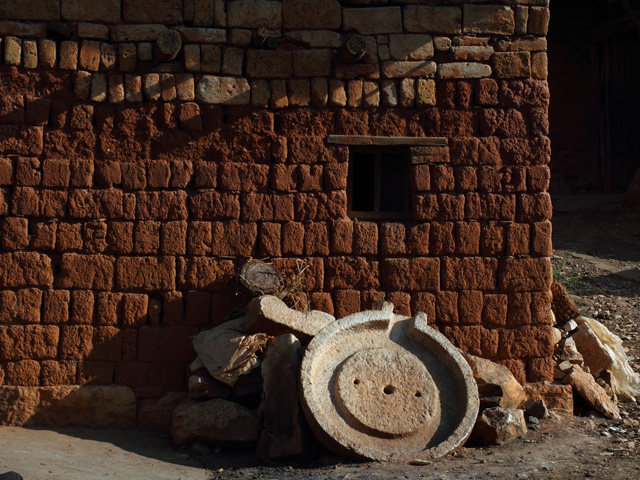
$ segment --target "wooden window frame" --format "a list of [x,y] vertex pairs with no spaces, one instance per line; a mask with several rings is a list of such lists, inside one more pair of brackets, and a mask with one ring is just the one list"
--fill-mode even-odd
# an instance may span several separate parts
[[[411,166],[411,159],[410,148],[406,147],[393,147],[351,146],[349,149],[349,160],[347,194],[348,208],[348,215],[352,218],[362,219],[397,220],[410,220],[412,217],[412,210],[413,200],[410,182]],[[380,212],[381,192],[384,182],[381,176],[382,155],[390,153],[403,156],[402,162],[405,166],[404,182],[401,186],[394,186],[394,188],[402,188],[401,194],[406,201],[406,211],[398,212]],[[353,153],[365,153],[374,154],[374,211],[360,211],[352,209],[353,201],[354,164],[353,157]]]

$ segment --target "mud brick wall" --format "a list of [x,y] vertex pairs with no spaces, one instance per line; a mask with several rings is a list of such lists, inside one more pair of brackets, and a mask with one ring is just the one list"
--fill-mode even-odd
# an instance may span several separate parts
[[[551,241],[549,178],[548,101],[545,36],[549,19],[548,0],[369,0],[144,0],[3,0],[0,6],[0,382],[6,385],[115,384],[130,385],[141,398],[184,389],[188,363],[194,358],[189,336],[220,323],[237,302],[235,273],[247,258],[269,258],[287,276],[295,272],[298,258],[309,263],[307,299],[311,307],[343,316],[390,299],[402,315],[424,310],[434,326],[464,350],[506,364],[522,381],[552,378],[549,298]],[[409,179],[413,211],[406,220],[358,219],[348,214],[349,141],[359,142],[359,136],[443,138],[440,147],[413,147]],[[176,30],[183,45],[175,59],[162,61],[156,38],[169,30]],[[340,52],[351,33],[363,36],[367,54],[357,63],[342,62]],[[328,141],[332,135],[351,136],[338,143]]]

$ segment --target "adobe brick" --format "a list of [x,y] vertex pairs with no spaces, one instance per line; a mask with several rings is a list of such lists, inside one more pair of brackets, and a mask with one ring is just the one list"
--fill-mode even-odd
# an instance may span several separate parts
[[414,315],[418,312],[422,312],[426,314],[428,319],[428,322],[431,326],[436,320],[436,297],[433,293],[421,292],[415,292],[411,298],[411,309]]
[[484,303],[482,313],[482,323],[485,325],[504,326],[507,324],[508,306],[508,296],[500,294],[484,294]]
[[494,330],[490,330],[480,326],[464,326],[460,327],[454,326],[447,326],[442,329],[442,333],[458,348],[467,353],[478,356],[484,355],[489,358],[495,358],[498,352],[499,344],[499,332]]
[[546,257],[551,256],[553,252],[552,245],[552,226],[551,222],[548,221],[544,222],[536,222],[531,227],[531,255],[535,257],[539,256]]
[[70,292],[67,290],[51,290],[44,293],[43,312],[42,322],[45,324],[49,324],[60,325],[68,322],[69,318],[69,314]]
[[488,193],[500,193],[502,189],[502,171],[492,166],[482,166],[477,168],[478,191]]
[[407,235],[407,242],[408,250],[411,255],[421,256],[429,254],[429,239],[430,225],[426,223],[412,225],[409,229]]
[[282,232],[281,236],[282,240],[282,251],[284,255],[302,255],[304,248],[304,237],[305,233],[304,224],[297,222],[287,222],[282,225]]
[[83,249],[82,228],[82,223],[76,223],[74,224],[65,222],[58,222],[58,225],[56,235],[56,251],[61,252],[66,252],[79,251]]
[[184,363],[192,361],[195,356],[191,337],[198,333],[198,327],[168,327],[160,329],[153,327],[141,327],[138,332],[138,356],[137,360],[141,362],[180,362]]
[[294,219],[298,221],[312,221],[317,219],[319,207],[319,194],[305,194],[299,193],[294,195]]
[[47,98],[30,98],[26,104],[25,119],[25,123],[29,125],[34,125],[43,126],[48,124],[51,110],[52,100]]
[[91,187],[93,179],[94,165],[92,161],[75,159],[71,161],[69,181],[69,185],[76,187]]
[[505,258],[500,260],[499,275],[499,288],[502,290],[518,292],[528,292],[548,290],[551,284],[552,276],[552,270],[551,263],[549,258]]
[[310,165],[302,164],[298,166],[298,185],[297,187],[299,191],[319,191],[323,189],[323,169],[322,165]]
[[10,195],[9,190],[4,188],[0,188],[0,216],[2,216],[7,215],[9,211]]
[[233,192],[250,192],[263,190],[268,185],[269,170],[269,166],[260,164],[222,163],[219,167],[219,173],[218,184],[221,189]]
[[527,359],[526,372],[526,378],[527,382],[535,383],[544,381],[549,382],[553,381],[554,373],[554,359],[547,357],[541,358],[533,358]]
[[380,234],[381,254],[387,256],[401,255],[406,253],[407,248],[405,242],[406,234],[404,225],[400,223],[380,223]]
[[241,219],[243,222],[274,221],[273,202],[273,197],[269,194],[248,193],[241,196]]
[[139,254],[146,255],[158,253],[160,246],[160,229],[161,223],[153,221],[142,221],[140,222],[136,222],[134,228],[134,252]]
[[218,171],[216,163],[208,162],[199,162],[194,162],[194,172],[193,176],[194,186],[197,188],[215,188],[217,185],[217,177]]
[[33,252],[16,252],[0,254],[0,288],[10,287],[49,286],[53,284],[53,276],[51,260],[48,256]]
[[260,225],[259,232],[259,253],[261,257],[277,257],[282,255],[281,244],[281,225],[277,223],[269,223],[265,222]]
[[15,162],[15,184],[22,186],[39,186],[41,181],[40,161],[36,158],[18,157]]
[[465,218],[469,220],[481,220],[490,221],[494,220],[507,221],[514,221],[516,217],[516,195],[510,195],[470,192],[465,195]]
[[455,241],[454,232],[455,224],[451,222],[446,222],[442,223],[436,222],[432,222],[430,229],[430,244],[429,248],[430,254],[436,256],[446,254],[452,254],[455,250]]
[[510,256],[527,255],[530,253],[530,229],[529,224],[523,223],[512,223],[505,226],[506,234],[506,255]]
[[425,192],[431,190],[430,169],[431,165],[412,165],[410,177],[412,190],[414,192]]
[[310,294],[310,299],[311,309],[325,312],[334,315],[334,308],[333,301],[329,292],[315,292]]
[[192,326],[203,326],[208,325],[210,318],[211,294],[205,292],[191,291],[186,293],[186,302],[184,318],[185,325]]
[[93,127],[93,119],[94,109],[92,105],[74,105],[71,116],[70,127],[74,130],[91,130]]
[[449,257],[445,257],[442,261],[442,288],[449,290],[492,290],[496,288],[497,284],[498,261],[494,258],[474,257],[453,258]]
[[170,166],[171,171],[170,186],[173,188],[185,188],[190,182],[194,171],[192,162],[188,160],[178,160],[176,161],[171,161]]
[[179,265],[178,280],[178,286],[180,290],[224,291],[233,280],[235,273],[235,267],[233,262],[229,260],[220,260],[209,257],[194,257],[187,258]]
[[512,328],[518,326],[529,325],[532,323],[531,308],[531,294],[527,292],[523,293],[508,293],[508,303],[507,326]]
[[502,255],[505,249],[506,237],[505,231],[503,226],[495,223],[490,223],[488,224],[483,224],[482,227],[480,242],[480,254],[488,256],[493,256]]
[[475,98],[478,106],[497,106],[499,102],[499,88],[498,83],[493,79],[485,78],[477,81],[475,92]]
[[166,255],[184,255],[186,252],[187,221],[172,221],[172,222],[161,223],[160,235],[161,233],[161,252]]
[[194,218],[200,220],[213,220],[236,219],[240,218],[240,206],[239,197],[235,194],[212,192],[214,191],[199,191],[189,196],[189,211]]
[[56,286],[62,288],[104,290],[111,290],[113,285],[114,265],[115,261],[113,257],[101,255],[85,255],[70,253],[65,253],[62,257],[60,263],[60,273],[56,280]]
[[13,161],[8,158],[0,158],[0,185],[14,185],[13,166]]
[[450,139],[450,156],[452,164],[460,166],[485,165],[501,165],[500,138],[492,137],[466,137],[460,138],[456,137]]
[[411,295],[407,293],[403,292],[389,292],[386,296],[388,301],[394,304],[394,313],[405,316],[411,316]]
[[147,164],[147,185],[151,188],[168,188],[171,173],[170,169],[170,165],[168,161],[149,161]]
[[176,271],[175,257],[119,257],[116,262],[116,284],[119,290],[141,290],[145,291],[164,290],[170,290],[175,287]]
[[101,253],[107,249],[107,233],[108,229],[106,221],[92,221],[90,222],[86,222],[83,226],[82,233],[85,252],[96,253]]
[[15,187],[13,191],[13,195],[11,203],[11,212],[13,215],[34,217],[38,217],[40,214],[40,207],[41,201],[37,191],[31,187]]
[[527,182],[528,188],[530,192],[546,192],[548,189],[550,181],[550,171],[548,165],[538,165],[534,166],[527,167]]
[[540,327],[534,326],[523,326],[512,330],[508,330],[504,329],[499,332],[500,337],[499,352],[499,357],[507,359],[519,359],[531,357],[551,357],[554,347],[552,337],[551,326]]
[[40,385],[45,386],[70,385],[76,384],[77,367],[76,362],[70,361],[64,361],[46,360],[41,363],[41,381]]
[[68,160],[60,159],[45,159],[42,164],[42,185],[49,187],[68,187],[71,173],[70,170],[70,163]]
[[465,290],[460,292],[459,291],[458,300],[459,304],[458,307],[460,323],[468,325],[479,325],[482,323],[483,303],[483,295],[481,291],[473,290]]
[[162,327],[171,326],[175,326],[183,324],[184,320],[184,302],[182,292],[174,291],[170,292],[163,293],[162,316]]
[[9,251],[22,250],[29,246],[28,220],[23,218],[8,217],[3,219],[2,226],[2,248]]
[[437,219],[443,221],[452,221],[463,220],[465,217],[465,196],[460,194],[437,194],[438,206],[438,212]]
[[133,253],[133,236],[134,226],[133,222],[118,222],[113,221],[108,222],[106,239],[109,252],[123,254]]
[[150,385],[149,378],[149,372],[153,365],[149,363],[136,363],[132,362],[130,363],[120,363],[115,366],[114,379],[115,383],[119,385],[124,385],[130,387],[142,387]]
[[96,293],[96,308],[95,325],[106,326],[116,326],[120,324],[123,312],[123,294],[119,293],[103,292]]
[[555,326],[555,319],[551,312],[551,305],[552,295],[550,291],[543,291],[541,292],[535,292],[531,293],[531,313],[532,319],[531,323],[534,325],[544,325]]
[[43,190],[40,192],[41,198],[40,213],[42,217],[49,218],[62,218],[65,216],[67,208],[67,198],[68,194],[66,191],[50,190]]
[[193,221],[195,222],[189,222],[188,226],[187,243],[187,250],[190,255],[205,255],[209,253],[211,249],[212,239],[212,228],[210,222]]
[[359,291],[355,290],[336,290],[333,295],[334,299],[335,315],[337,319],[359,312],[361,309],[361,296]]
[[143,220],[179,220],[186,219],[188,215],[187,210],[187,194],[183,191],[162,191],[158,192],[138,192],[135,194],[136,202],[136,218]]
[[435,321],[439,324],[458,324],[458,293],[450,291],[441,291],[436,293],[436,314]]
[[121,313],[122,323],[123,328],[132,327],[138,327],[146,324],[147,320],[148,296],[143,294],[122,294],[122,309]]
[[41,383],[39,381],[41,368],[40,363],[33,360],[22,360],[17,362],[10,362],[5,365],[5,384],[15,386],[37,386]]
[[69,324],[83,324],[88,325],[92,324],[94,316],[94,296],[92,291],[88,290],[73,290],[71,293],[71,304],[69,320]]
[[254,223],[243,223],[235,221],[228,222],[212,222],[212,247],[211,251],[213,255],[235,255],[249,257],[255,255],[257,244],[257,225]]
[[105,187],[110,187],[120,185],[122,181],[122,177],[121,173],[120,164],[115,162],[102,161],[104,162],[96,162],[94,165],[95,170],[94,172],[96,184]]
[[330,250],[332,254],[348,254],[352,253],[353,237],[353,223],[349,220],[335,220],[331,226],[331,239]]
[[478,255],[480,252],[481,226],[479,222],[457,222],[455,225],[455,239],[456,253],[463,255]]
[[122,343],[121,360],[123,362],[134,362],[137,355],[137,330],[131,328],[123,331]]
[[32,288],[28,289],[21,289],[16,293],[17,309],[15,319],[18,323],[27,324],[38,324],[41,320],[41,309],[43,293],[42,290]]
[[16,326],[0,327],[0,361],[13,361],[27,359],[40,360],[56,358],[58,349],[59,331],[57,326],[26,325],[22,326],[14,325]]
[[346,163],[332,163],[324,165],[324,187],[326,191],[341,190],[346,190],[347,186],[347,180],[348,164]]
[[122,330],[116,327],[110,326],[101,326],[93,329],[93,334],[91,340],[91,350],[86,359],[93,361],[100,361],[115,362],[120,361],[122,349]]
[[271,188],[278,191],[292,191],[297,189],[297,177],[298,169],[296,165],[276,164],[271,167]]
[[359,290],[370,289],[378,289],[380,285],[379,274],[380,269],[378,261],[370,261],[362,257],[330,257],[325,260],[325,287],[328,291],[339,287],[343,289],[354,288]]
[[113,383],[114,379],[114,364],[109,362],[79,361],[77,368],[77,383],[81,385],[87,384],[102,385],[109,385]]
[[552,204],[550,195],[547,193],[538,193],[534,194],[522,194],[518,196],[517,220],[521,222],[533,222],[550,220],[552,215]]
[[378,253],[378,224],[371,222],[354,222],[353,227],[353,253],[357,255],[374,255]]
[[280,195],[276,194],[272,195],[273,213],[273,221],[290,221],[295,218],[294,207],[294,199],[293,195]]

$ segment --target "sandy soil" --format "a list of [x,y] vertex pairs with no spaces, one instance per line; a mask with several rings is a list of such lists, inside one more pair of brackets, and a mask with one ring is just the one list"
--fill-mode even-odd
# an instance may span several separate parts
[[[606,420],[586,411],[582,417],[555,417],[541,421],[539,427],[505,446],[490,448],[463,448],[455,454],[426,466],[392,465],[369,463],[351,463],[332,456],[318,447],[313,462],[265,465],[255,461],[251,452],[219,450],[208,453],[174,449],[168,435],[142,431],[99,431],[77,428],[47,430],[0,427],[0,473],[11,470],[21,473],[25,479],[78,480],[113,478],[158,479],[276,479],[289,478],[336,479],[414,478],[463,480],[480,479],[570,479],[595,478],[613,480],[640,478],[640,407],[636,401],[621,404],[623,419],[614,421]],[[555,199],[554,230],[555,274],[568,288],[585,314],[598,319],[623,339],[633,366],[640,371],[640,212],[622,211],[618,197],[586,198]]]

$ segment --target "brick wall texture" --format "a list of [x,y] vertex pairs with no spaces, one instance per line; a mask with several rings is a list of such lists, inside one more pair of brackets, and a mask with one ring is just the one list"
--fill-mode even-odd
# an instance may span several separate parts
[[[426,312],[432,324],[462,350],[506,364],[521,381],[552,378],[549,287],[551,279],[551,203],[548,193],[550,152],[545,37],[549,19],[548,0],[357,0],[2,0],[0,8],[0,385],[122,384],[132,387],[140,398],[183,389],[189,363],[194,359],[190,336],[220,323],[237,302],[235,274],[246,258],[269,258],[284,275],[294,274],[299,258],[309,263],[306,299],[312,307],[343,316],[390,299],[399,313]],[[349,146],[327,142],[329,135],[446,137],[447,147],[415,149],[410,177],[413,211],[408,221],[362,220],[349,217],[347,185]],[[344,42],[357,32],[368,47],[358,63],[346,63],[341,55]],[[175,41],[182,46],[173,59],[165,59]]]

